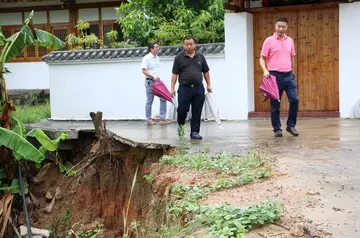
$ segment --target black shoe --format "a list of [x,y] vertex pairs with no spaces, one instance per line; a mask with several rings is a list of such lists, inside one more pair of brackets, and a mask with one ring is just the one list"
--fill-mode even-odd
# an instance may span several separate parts
[[282,137],[283,135],[281,130],[279,130],[275,132],[275,137]]
[[289,129],[289,127],[285,130],[294,136],[298,136],[299,134],[294,127],[290,127]]
[[198,134],[200,133],[194,132],[193,132],[190,137],[191,137],[191,139],[200,140],[203,138]]

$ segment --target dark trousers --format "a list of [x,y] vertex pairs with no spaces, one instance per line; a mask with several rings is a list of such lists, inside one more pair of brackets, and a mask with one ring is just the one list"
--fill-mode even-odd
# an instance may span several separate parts
[[194,87],[182,85],[180,83],[178,90],[178,110],[177,108],[178,116],[178,125],[184,125],[191,104],[192,112],[191,110],[192,115],[191,120],[191,134],[195,132],[199,133],[200,131],[201,115],[205,99],[205,92],[203,84],[200,84]]
[[[280,100],[285,89],[290,104],[287,123],[287,127],[295,127],[297,120],[298,104],[299,98],[298,100],[297,84],[293,72],[286,72],[286,73],[274,71],[270,71],[270,74],[276,77],[277,82],[280,94]],[[278,100],[270,99],[271,109],[271,120],[274,132],[281,130],[280,113],[280,103]]]

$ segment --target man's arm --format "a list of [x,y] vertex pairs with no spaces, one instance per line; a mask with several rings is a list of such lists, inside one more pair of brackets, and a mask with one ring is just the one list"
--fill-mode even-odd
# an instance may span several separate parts
[[177,80],[178,75],[173,73],[172,72],[171,83],[171,94],[174,98],[175,96],[175,87]]
[[172,73],[171,82],[171,94],[174,98],[176,94],[175,92],[175,88],[178,76],[180,73],[180,68],[178,56],[176,56],[173,63]]
[[156,80],[157,77],[156,76],[151,74],[144,68],[142,68],[142,73],[147,76],[147,77],[152,79],[155,80]]
[[267,77],[268,75],[269,77],[269,72],[266,65],[266,61],[268,56],[269,56],[271,47],[271,38],[266,38],[268,39],[265,39],[264,43],[263,43],[261,51],[260,56],[259,62],[261,67],[263,71],[263,75]]
[[207,84],[207,90],[208,92],[212,92],[211,82],[210,79],[210,75],[209,70],[210,70],[206,60],[205,56],[201,54],[201,55],[203,59],[202,70],[205,80]]
[[268,76],[269,74],[269,72],[267,68],[266,67],[266,57],[262,56],[261,55],[259,62],[261,67],[263,71],[264,76]]
[[207,84],[207,90],[210,94],[212,91],[211,83],[210,79],[210,75],[209,71],[207,72],[205,72],[204,75],[205,80]]

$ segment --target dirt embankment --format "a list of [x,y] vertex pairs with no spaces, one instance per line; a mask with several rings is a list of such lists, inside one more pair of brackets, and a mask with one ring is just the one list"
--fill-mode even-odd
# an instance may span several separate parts
[[[111,139],[109,150],[101,154],[94,155],[91,151],[96,143],[96,138],[87,141],[82,152],[72,153],[68,151],[60,151],[58,159],[64,163],[71,173],[77,171],[75,175],[69,176],[59,170],[59,166],[54,163],[46,163],[32,180],[29,190],[32,194],[32,199],[29,198],[30,212],[33,227],[53,230],[53,237],[65,237],[68,232],[79,230],[87,231],[97,229],[101,223],[105,232],[101,235],[108,238],[123,236],[124,226],[124,219],[127,218],[127,224],[133,221],[147,217],[150,211],[154,211],[154,207],[158,205],[151,185],[142,177],[149,173],[150,166],[159,160],[163,154],[169,152],[159,149],[134,148]],[[24,224],[24,217],[21,213],[19,219],[20,224]],[[50,208],[52,199],[55,204]],[[136,181],[132,187],[136,175]]]

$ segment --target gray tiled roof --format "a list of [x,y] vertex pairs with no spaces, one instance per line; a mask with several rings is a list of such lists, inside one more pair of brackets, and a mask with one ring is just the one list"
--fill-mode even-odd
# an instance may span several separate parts
[[[85,50],[55,51],[43,56],[42,60],[46,62],[73,61],[101,60],[108,60],[132,58],[138,58],[142,57],[147,54],[147,47],[140,47],[138,48],[125,48],[107,49]],[[197,45],[197,50],[205,55],[215,55],[224,54],[225,43],[215,43],[213,44],[201,44]],[[166,57],[174,56],[183,50],[183,46],[160,46],[159,56]]]

